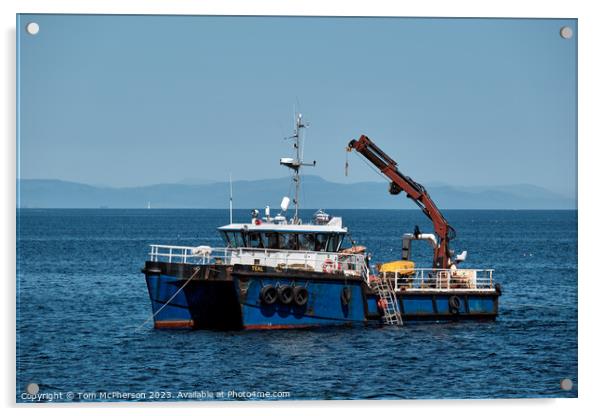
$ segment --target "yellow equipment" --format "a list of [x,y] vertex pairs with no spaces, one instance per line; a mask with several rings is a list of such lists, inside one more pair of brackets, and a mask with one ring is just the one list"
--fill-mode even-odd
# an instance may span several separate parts
[[410,275],[414,273],[415,265],[414,261],[402,260],[398,260],[400,261],[395,261],[382,264],[379,269],[379,272],[383,273],[396,272],[400,275]]

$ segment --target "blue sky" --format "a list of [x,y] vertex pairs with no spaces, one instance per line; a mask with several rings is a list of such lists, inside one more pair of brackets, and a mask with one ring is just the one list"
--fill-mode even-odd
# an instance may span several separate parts
[[[291,133],[294,107],[297,102],[311,125],[307,132],[306,159],[319,161],[310,173],[338,182],[379,180],[375,173],[351,155],[349,177],[344,176],[345,144],[364,133],[398,161],[400,170],[421,182],[471,186],[526,183],[542,186],[571,197],[576,194],[576,84],[577,20],[483,19],[223,17],[167,16],[20,15],[18,28],[20,177],[59,179],[114,186],[177,182],[185,179],[208,180],[247,179],[281,177],[288,174],[277,160],[291,153],[290,144],[282,139]],[[38,35],[27,35],[25,25],[32,20],[40,24]],[[573,28],[573,39],[563,39],[558,33],[564,24]]]

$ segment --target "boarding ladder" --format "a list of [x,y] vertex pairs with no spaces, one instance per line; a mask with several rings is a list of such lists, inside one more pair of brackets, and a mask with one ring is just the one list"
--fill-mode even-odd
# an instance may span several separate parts
[[[383,320],[386,325],[395,325],[399,326],[403,325],[401,313],[395,292],[389,283],[388,279],[380,276],[373,276],[369,279],[370,283],[370,286],[384,302],[383,309]],[[368,268],[366,271],[370,277]]]

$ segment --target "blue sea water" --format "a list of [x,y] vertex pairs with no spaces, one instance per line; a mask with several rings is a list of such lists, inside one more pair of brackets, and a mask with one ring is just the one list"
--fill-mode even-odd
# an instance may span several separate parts
[[[577,397],[577,211],[497,211],[451,210],[444,213],[459,235],[453,244],[456,251],[469,250],[465,267],[495,268],[494,277],[503,285],[499,319],[494,322],[471,322],[407,325],[400,328],[333,328],[314,330],[228,332],[176,330],[155,330],[147,321],[151,312],[144,276],[140,271],[151,243],[222,246],[215,228],[228,222],[227,210],[45,210],[23,209],[17,211],[17,401],[93,401],[116,400],[128,393],[127,400],[258,399],[266,392],[286,392],[288,399],[412,399],[467,398]],[[332,210],[330,214],[341,215],[354,240],[368,247],[375,262],[399,258],[402,232],[412,232],[416,223],[425,233],[432,228],[418,210]],[[430,267],[430,254],[425,246],[415,252],[423,267]],[[38,396],[24,395],[28,383],[39,384]],[[248,210],[236,210],[235,220],[248,221]],[[566,377],[573,382],[572,390],[562,390],[559,383]]]

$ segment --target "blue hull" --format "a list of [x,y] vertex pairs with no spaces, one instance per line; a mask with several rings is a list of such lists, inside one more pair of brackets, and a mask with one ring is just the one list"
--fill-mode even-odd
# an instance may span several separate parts
[[[144,270],[156,328],[193,328],[230,330],[303,328],[323,326],[381,324],[381,312],[378,307],[378,296],[372,292],[362,279],[302,271],[259,270],[250,266],[193,266],[186,264],[147,262]],[[476,319],[492,320],[497,317],[499,291],[463,292],[457,290],[436,292],[425,290],[398,293],[398,301],[404,322]],[[285,304],[279,300],[267,305],[261,298],[261,289],[269,285],[277,288],[282,286],[305,287],[309,295],[306,303],[300,306],[293,302]],[[459,307],[450,307],[450,298],[456,296]]]
[[[299,328],[321,326],[362,324],[366,323],[362,282],[357,280],[351,281],[329,281],[310,279],[301,277],[277,278],[264,278],[260,279],[249,277],[248,288],[244,296],[239,289],[238,294],[241,299],[241,312],[244,329],[260,329]],[[260,299],[260,293],[261,287],[266,285],[292,285],[306,287],[309,293],[308,302],[305,306],[289,305],[284,305],[280,302],[270,305],[263,304]],[[348,288],[349,298],[345,301],[342,296],[343,288]]]

